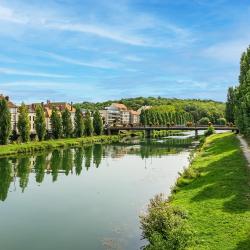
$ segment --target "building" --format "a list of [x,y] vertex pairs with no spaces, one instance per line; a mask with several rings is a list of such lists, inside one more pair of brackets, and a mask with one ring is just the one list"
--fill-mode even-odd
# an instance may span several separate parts
[[73,125],[74,125],[75,111],[76,111],[72,104],[73,103],[69,104],[66,102],[50,102],[48,99],[47,103],[35,103],[28,105],[27,104],[29,116],[31,127],[31,134],[35,134],[36,133],[35,126],[36,106],[40,104],[44,109],[45,115],[46,129],[47,131],[51,131],[51,120],[52,110],[55,109],[61,112],[66,109],[67,109],[70,111],[71,115],[71,120]]
[[136,125],[140,123],[140,115],[138,111],[131,110],[129,111],[130,113],[130,124]]
[[1,93],[0,96],[0,100],[5,98],[6,99],[8,103],[8,107],[10,111],[11,115],[11,126],[12,130],[16,130],[17,129],[18,113],[18,108],[14,103],[10,101],[8,96],[3,96]]
[[152,108],[152,106],[145,106],[147,105],[143,106],[137,110],[138,114],[140,115],[142,111],[143,110],[147,110]]
[[112,103],[109,107],[105,107],[105,109],[100,111],[100,113],[103,118],[105,122],[105,124],[114,125],[114,124],[118,125],[122,125],[125,126],[131,124],[138,124],[139,122],[139,116],[138,112],[132,110],[128,110],[128,109],[124,104],[116,103]]

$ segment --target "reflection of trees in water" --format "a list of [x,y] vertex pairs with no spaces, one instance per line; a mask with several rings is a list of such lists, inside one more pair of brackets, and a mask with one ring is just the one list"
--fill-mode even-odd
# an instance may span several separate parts
[[26,156],[28,157],[19,158],[18,160],[17,167],[17,175],[19,178],[19,183],[20,187],[22,190],[23,193],[28,184],[29,178],[30,168],[31,164],[30,157]]
[[68,175],[71,170],[72,172],[73,166],[73,156],[72,149],[66,149],[63,151],[62,162],[62,168],[65,172],[65,175]]
[[152,156],[159,157],[163,155],[178,153],[183,150],[183,148],[190,146],[192,139],[187,138],[185,139],[170,139],[158,141],[156,140],[148,140],[137,142],[133,142],[127,141],[122,143],[118,143],[110,145],[97,144],[73,149],[57,149],[49,153],[40,154],[33,157],[29,156],[18,158],[4,158],[0,159],[0,200],[4,201],[7,197],[8,191],[12,182],[13,182],[15,176],[19,177],[19,185],[23,193],[28,184],[29,174],[32,170],[35,174],[36,183],[42,183],[45,177],[46,170],[51,173],[53,182],[55,182],[58,178],[59,173],[64,173],[67,175],[75,169],[75,174],[78,175],[82,174],[83,160],[87,171],[91,166],[91,162],[97,169],[101,164],[102,158],[107,156],[114,158],[120,158],[127,154],[136,155],[140,156],[142,159]]
[[95,144],[93,147],[93,157],[94,157],[93,161],[96,167],[97,168],[98,168],[101,162],[103,155],[103,148],[102,144]]
[[83,158],[84,154],[84,150],[81,146],[80,148],[76,148],[75,151],[74,162],[76,175],[80,175],[82,170]]
[[87,170],[91,167],[91,163],[93,152],[93,145],[88,146],[84,147],[85,163],[85,167]]
[[54,150],[51,155],[50,163],[50,167],[52,176],[53,183],[54,182],[57,180],[58,175],[58,171],[61,167],[62,163],[62,155],[60,150]]
[[8,158],[3,158],[5,159],[0,159],[0,200],[4,201],[7,197],[8,192],[10,185],[13,180],[14,173],[13,170],[11,163],[10,163]]
[[34,166],[36,177],[36,182],[41,183],[42,183],[42,182],[44,178],[46,166],[46,155],[42,154],[44,155],[40,155],[36,157]]

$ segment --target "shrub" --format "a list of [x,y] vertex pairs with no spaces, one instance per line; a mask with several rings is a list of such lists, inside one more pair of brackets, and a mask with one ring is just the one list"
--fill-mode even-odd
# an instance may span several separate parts
[[208,125],[210,121],[208,117],[204,117],[200,119],[198,123],[200,125]]
[[206,137],[211,135],[215,133],[214,127],[213,126],[209,126],[209,127],[205,132],[204,134]]
[[217,120],[217,124],[220,125],[226,125],[226,119],[224,118],[220,118]]
[[151,199],[150,203],[148,207],[148,211],[146,215],[140,216],[141,227],[143,231],[142,235],[144,239],[148,239],[149,243],[144,249],[150,250],[163,249],[183,249],[191,244],[192,240],[193,234],[187,224],[187,213],[179,208],[171,205],[164,197],[163,195],[157,195],[155,198]]

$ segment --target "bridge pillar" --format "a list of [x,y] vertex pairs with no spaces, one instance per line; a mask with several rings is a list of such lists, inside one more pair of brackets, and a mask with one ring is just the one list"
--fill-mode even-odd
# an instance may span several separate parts
[[195,138],[198,139],[198,129],[195,129]]
[[150,129],[146,129],[145,132],[145,137],[147,138],[151,138],[151,130]]

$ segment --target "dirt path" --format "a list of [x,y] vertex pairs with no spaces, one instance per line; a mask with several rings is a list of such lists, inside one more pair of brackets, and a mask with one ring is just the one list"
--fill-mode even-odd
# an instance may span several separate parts
[[246,141],[242,136],[238,135],[237,136],[238,140],[239,139],[241,146],[243,152],[248,162],[248,166],[250,167],[250,149]]

